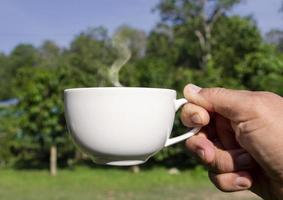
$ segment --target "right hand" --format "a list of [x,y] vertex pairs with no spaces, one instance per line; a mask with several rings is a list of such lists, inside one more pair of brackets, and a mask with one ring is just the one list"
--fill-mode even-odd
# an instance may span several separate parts
[[205,126],[200,133],[188,139],[186,143],[188,149],[196,153],[205,164],[209,166],[209,176],[212,182],[222,191],[231,192],[249,189],[263,198],[268,200],[279,199],[283,199],[283,98],[275,94],[268,92],[254,92],[248,91],[230,90],[222,88],[207,88],[203,89],[190,84],[184,88],[184,95],[190,102],[183,107],[182,112],[182,120],[185,125],[189,127],[200,126]]

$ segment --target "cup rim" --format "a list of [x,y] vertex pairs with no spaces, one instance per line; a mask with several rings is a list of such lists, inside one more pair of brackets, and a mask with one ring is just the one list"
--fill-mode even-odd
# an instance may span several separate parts
[[114,90],[112,89],[119,90],[135,90],[152,91],[161,91],[176,92],[176,91],[172,89],[162,88],[145,87],[83,87],[79,88],[69,88],[64,90],[64,92],[82,91],[86,91],[90,90],[94,91],[105,90]]

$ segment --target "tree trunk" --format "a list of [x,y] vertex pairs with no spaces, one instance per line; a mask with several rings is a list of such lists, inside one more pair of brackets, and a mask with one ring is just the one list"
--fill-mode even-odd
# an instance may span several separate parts
[[203,54],[203,59],[202,57],[203,63],[204,68],[207,68],[207,66],[211,58],[211,29],[210,25],[206,24],[204,24],[204,28],[205,40],[205,46]]
[[133,165],[135,166],[131,166],[130,168],[133,173],[139,173],[140,171],[140,167],[137,165]]
[[57,172],[57,147],[54,145],[52,145],[50,149],[50,172],[51,176],[56,176]]
[[211,35],[214,24],[217,20],[222,14],[223,13],[223,9],[221,6],[217,6],[210,17],[208,16],[207,16],[205,8],[209,1],[205,0],[201,0],[201,7],[199,15],[200,16],[202,23],[201,21],[202,26],[200,30],[196,30],[195,33],[199,40],[200,45],[202,53],[201,58],[200,64],[201,68],[205,69],[207,66],[212,57],[211,52],[212,35]]

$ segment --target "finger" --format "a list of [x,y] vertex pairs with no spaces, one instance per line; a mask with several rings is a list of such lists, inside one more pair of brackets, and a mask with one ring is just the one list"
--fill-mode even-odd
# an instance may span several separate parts
[[237,121],[246,119],[243,119],[243,113],[245,114],[244,117],[249,117],[246,112],[249,111],[253,103],[251,99],[251,93],[253,92],[245,91],[233,90],[222,88],[206,88],[202,89],[192,84],[188,84],[184,89],[184,96],[192,103],[200,106],[211,112],[216,112],[220,114],[229,119],[232,119]]
[[207,164],[210,168],[211,170],[215,172],[222,173],[235,172],[235,171],[251,169],[255,167],[255,162],[254,160],[249,153],[248,153],[243,149],[224,150],[217,148],[216,147],[215,154],[215,158],[212,162]]
[[204,126],[208,124],[209,122],[209,115],[207,111],[203,108],[199,106],[189,103],[188,103],[182,107],[181,119],[184,125],[189,127]]
[[190,138],[186,141],[186,145],[189,150],[197,154],[200,158],[204,164],[205,164],[213,171],[220,173],[232,172],[246,169],[250,169],[255,166],[255,162],[248,152],[242,149],[224,150],[219,148],[219,144],[215,143],[215,144],[208,140],[204,132],[194,136]]
[[246,171],[241,171],[237,172],[220,174],[216,174],[212,172],[209,172],[209,177],[210,179],[219,190],[226,192],[233,192],[237,191],[248,190],[252,185],[252,180],[253,182],[251,175]]
[[198,155],[199,158],[205,163],[211,163],[215,158],[215,148],[213,143],[208,139],[207,140],[207,135],[202,131],[201,131],[196,135],[195,135],[190,138],[186,140],[186,146],[189,150]]
[[227,119],[218,114],[215,116],[216,133],[223,146],[224,149],[228,150],[240,148],[240,147],[236,140],[234,131],[233,130],[231,126],[230,120]]

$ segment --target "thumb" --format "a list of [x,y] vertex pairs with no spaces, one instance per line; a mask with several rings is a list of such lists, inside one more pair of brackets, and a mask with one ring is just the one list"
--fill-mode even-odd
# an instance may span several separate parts
[[197,86],[192,84],[188,84],[184,89],[184,95],[186,99],[190,102],[204,108],[210,112],[215,112],[231,120],[236,120],[234,121],[242,120],[241,117],[244,112],[245,115],[249,111],[252,104],[251,100],[251,96],[252,92],[240,90],[234,90],[222,88],[201,88]]

